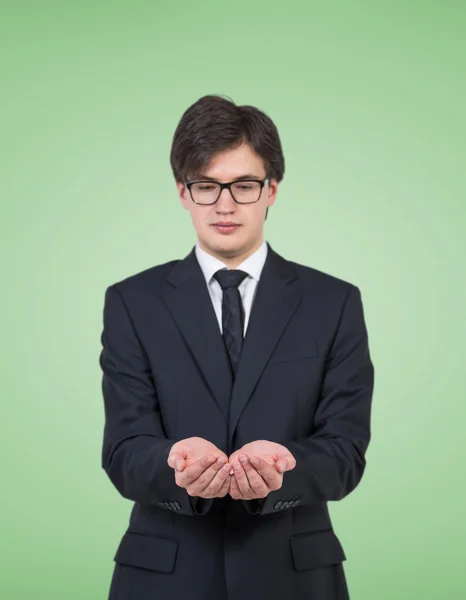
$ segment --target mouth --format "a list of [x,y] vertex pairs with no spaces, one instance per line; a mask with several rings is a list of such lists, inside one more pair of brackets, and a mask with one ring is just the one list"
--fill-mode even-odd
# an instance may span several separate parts
[[239,224],[233,223],[217,223],[212,226],[219,232],[223,234],[228,234],[233,232],[237,230],[240,226]]

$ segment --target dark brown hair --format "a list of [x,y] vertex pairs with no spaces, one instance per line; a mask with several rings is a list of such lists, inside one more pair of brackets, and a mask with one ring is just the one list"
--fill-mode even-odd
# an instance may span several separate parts
[[202,97],[189,107],[182,116],[174,134],[170,156],[171,167],[176,181],[183,182],[200,174],[216,153],[237,147],[246,141],[263,160],[267,176],[280,182],[284,175],[284,158],[277,128],[271,119],[263,112],[257,108],[249,105],[238,106],[229,98],[217,95],[207,95]]

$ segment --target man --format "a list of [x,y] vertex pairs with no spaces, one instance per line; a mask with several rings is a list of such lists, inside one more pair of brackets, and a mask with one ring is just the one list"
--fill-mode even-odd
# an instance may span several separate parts
[[101,359],[105,413],[102,466],[120,494],[134,502],[129,523],[116,552],[109,600],[345,600],[349,597],[343,565],[346,556],[331,523],[327,503],[345,498],[359,483],[365,468],[365,455],[370,439],[370,416],[374,377],[359,287],[281,256],[264,240],[264,223],[284,174],[284,159],[277,129],[269,117],[253,106],[239,106],[219,96],[205,96],[188,108],[176,128],[171,151],[171,164],[182,206],[190,212],[198,243],[184,259],[156,265],[106,288]]

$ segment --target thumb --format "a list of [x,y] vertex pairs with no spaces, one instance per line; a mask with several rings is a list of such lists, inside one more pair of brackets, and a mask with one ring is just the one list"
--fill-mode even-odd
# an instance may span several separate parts
[[175,449],[177,450],[170,452],[170,453],[167,461],[170,467],[175,469],[178,471],[183,471],[186,465],[186,459],[189,455],[192,449],[188,446],[182,446]]
[[291,470],[296,466],[296,461],[292,455],[288,456],[287,454],[286,456],[282,456],[278,457],[277,462],[277,469],[278,469],[280,473]]
[[278,459],[276,463],[276,467],[279,473],[282,473],[286,471],[287,469],[287,461],[284,459]]

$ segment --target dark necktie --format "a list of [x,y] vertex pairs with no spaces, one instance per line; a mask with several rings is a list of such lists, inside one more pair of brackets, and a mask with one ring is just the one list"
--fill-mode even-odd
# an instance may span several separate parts
[[243,339],[244,319],[244,311],[240,294],[238,288],[241,283],[249,274],[240,270],[233,270],[221,269],[213,275],[220,285],[223,291],[222,308],[222,319],[223,337],[226,346],[234,375],[236,372],[240,357]]

